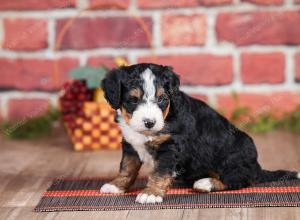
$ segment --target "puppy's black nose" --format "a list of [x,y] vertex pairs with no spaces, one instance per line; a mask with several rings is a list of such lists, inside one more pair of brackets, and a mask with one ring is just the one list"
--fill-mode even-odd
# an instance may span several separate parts
[[151,129],[155,124],[155,120],[147,119],[145,119],[143,120],[146,128]]

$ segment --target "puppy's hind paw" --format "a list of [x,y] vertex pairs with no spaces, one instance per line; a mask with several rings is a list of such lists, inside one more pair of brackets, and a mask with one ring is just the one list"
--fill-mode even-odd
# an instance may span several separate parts
[[211,192],[213,187],[213,185],[211,179],[212,178],[202,178],[204,179],[200,179],[195,182],[194,181],[193,187],[196,191],[203,192]]
[[101,193],[124,193],[124,190],[119,189],[118,187],[112,184],[108,183],[107,183],[103,185],[100,190]]
[[143,204],[146,203],[161,203],[163,200],[164,199],[160,196],[156,196],[152,194],[150,195],[146,193],[139,193],[136,198],[135,202]]

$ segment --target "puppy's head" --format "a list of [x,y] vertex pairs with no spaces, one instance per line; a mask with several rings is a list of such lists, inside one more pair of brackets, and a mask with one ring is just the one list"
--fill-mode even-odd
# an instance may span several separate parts
[[146,64],[145,63],[114,69],[108,73],[102,84],[105,93],[105,97],[112,107],[117,110],[119,109],[123,118],[132,129],[136,131],[147,135],[151,135],[156,133],[163,129],[165,122],[170,110],[170,104],[172,100],[176,95],[179,90],[179,77],[174,73],[170,67],[153,64]]

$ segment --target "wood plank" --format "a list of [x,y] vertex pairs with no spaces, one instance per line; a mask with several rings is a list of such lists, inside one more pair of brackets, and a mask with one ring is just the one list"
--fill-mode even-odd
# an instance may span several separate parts
[[202,219],[213,220],[217,219],[220,220],[224,220],[229,219],[234,220],[243,219],[241,220],[247,219],[242,212],[243,209],[241,208],[217,208],[215,209],[189,209],[185,210],[183,218],[183,220],[196,219]]
[[58,220],[72,219],[73,220],[92,220],[96,219],[107,220],[123,220],[127,219],[128,213],[130,211],[103,211],[105,212],[99,211],[87,211],[81,212],[77,211],[75,212],[61,212],[56,215],[53,219]]
[[11,220],[19,219],[26,220],[26,219],[31,220],[33,219],[38,220],[51,220],[55,218],[58,214],[59,213],[53,212],[45,213],[47,212],[40,213],[36,213],[32,211],[34,207],[22,206],[24,207],[16,207],[4,208],[0,208],[0,219]]
[[130,210],[128,217],[128,219],[135,219],[150,220],[154,219],[173,220],[181,220],[186,210],[180,209],[164,209],[162,210]]
[[300,218],[300,208],[294,207],[281,207],[279,208],[252,208],[244,209],[245,212],[247,212],[247,218],[250,219],[255,219],[270,220],[268,219],[277,220],[299,220]]

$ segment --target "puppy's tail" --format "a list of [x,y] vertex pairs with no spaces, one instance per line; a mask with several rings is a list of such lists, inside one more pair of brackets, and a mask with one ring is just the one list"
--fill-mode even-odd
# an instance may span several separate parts
[[295,179],[300,179],[300,171],[299,173],[297,172],[281,170],[274,171],[262,170],[260,174],[260,179],[259,177],[261,183],[267,182],[278,181],[290,180]]

